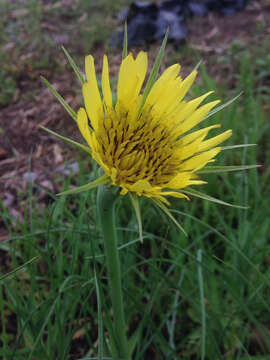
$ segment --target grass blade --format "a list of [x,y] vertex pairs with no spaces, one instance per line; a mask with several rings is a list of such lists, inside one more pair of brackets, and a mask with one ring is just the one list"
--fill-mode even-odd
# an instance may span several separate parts
[[127,24],[125,21],[124,30],[124,36],[123,45],[122,60],[123,60],[127,57],[128,47],[128,41],[127,28]]
[[28,261],[23,264],[12,271],[8,273],[3,275],[0,277],[0,281],[1,281],[14,274],[25,267],[26,266],[30,264],[39,258],[39,256],[36,256],[34,257]]
[[202,251],[200,248],[197,253],[198,276],[199,290],[200,294],[201,314],[202,329],[201,344],[201,360],[205,359],[206,339],[206,316],[205,307],[204,294],[203,277],[201,264],[202,262]]

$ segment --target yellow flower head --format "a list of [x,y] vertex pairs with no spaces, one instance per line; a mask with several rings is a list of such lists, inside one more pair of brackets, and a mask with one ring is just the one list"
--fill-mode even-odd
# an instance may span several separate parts
[[169,67],[163,73],[154,83],[147,93],[143,92],[142,87],[146,76],[148,64],[146,52],[140,52],[136,58],[131,54],[124,58],[121,63],[118,78],[116,103],[113,104],[112,94],[109,77],[108,59],[104,55],[101,84],[102,94],[101,96],[97,82],[93,57],[88,55],[85,60],[86,81],[82,87],[85,107],[79,109],[77,119],[79,128],[90,148],[92,156],[102,168],[112,184],[120,186],[122,195],[128,193],[142,195],[151,198],[155,201],[169,203],[164,196],[187,197],[182,191],[185,187],[205,183],[197,177],[196,172],[214,159],[221,149],[218,145],[232,135],[230,130],[226,131],[217,136],[207,139],[208,131],[221,125],[214,125],[195,131],[190,131],[203,120],[211,110],[220,101],[214,101],[201,105],[203,101],[212,91],[190,101],[184,100],[185,95],[192,85],[197,74],[196,70],[183,80],[179,74],[180,65],[176,64]]

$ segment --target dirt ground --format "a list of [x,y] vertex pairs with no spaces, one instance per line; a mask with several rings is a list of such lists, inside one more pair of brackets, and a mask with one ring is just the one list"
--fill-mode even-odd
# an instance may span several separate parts
[[[37,76],[33,81],[33,76],[29,77],[26,68],[20,77],[18,88],[11,102],[8,106],[0,108],[0,198],[16,221],[23,221],[23,209],[22,202],[25,198],[28,183],[33,181],[52,192],[59,191],[55,175],[66,176],[69,172],[64,169],[64,162],[72,159],[73,155],[69,147],[49,135],[38,127],[42,125],[62,134],[67,135],[79,140],[80,136],[75,124],[69,116]],[[212,13],[204,17],[198,17],[191,20],[188,26],[189,30],[188,42],[190,46],[202,53],[204,58],[210,56],[219,56],[226,53],[231,46],[232,41],[239,41],[243,47],[261,43],[270,37],[270,3],[266,1],[254,1],[243,11],[231,16],[223,17]],[[82,98],[78,92],[79,86],[71,70],[59,75],[41,70],[40,73],[45,76],[61,94],[73,109],[77,110]],[[0,218],[0,241],[8,238],[8,232]],[[121,55],[114,55],[112,67],[114,72],[121,60]],[[36,193],[41,202],[45,194],[41,189]],[[215,77],[217,81],[222,81],[218,74],[209,69],[211,75]],[[103,53],[103,48],[98,48],[97,54]],[[263,31],[259,31],[259,27],[263,25]],[[76,171],[76,164],[75,164],[72,170]]]

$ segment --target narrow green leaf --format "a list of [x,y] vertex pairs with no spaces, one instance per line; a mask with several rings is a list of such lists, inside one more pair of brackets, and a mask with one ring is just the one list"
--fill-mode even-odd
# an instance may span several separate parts
[[3,275],[0,277],[0,281],[1,281],[14,274],[25,267],[33,262],[39,258],[39,256],[36,256],[34,257],[28,261],[23,264],[12,271]]
[[201,170],[195,173],[200,174],[217,173],[228,172],[245,170],[260,167],[260,165],[241,165],[237,166],[207,166],[205,167]]
[[43,82],[49,89],[52,93],[57,99],[69,114],[77,123],[77,116],[75,112],[66,102],[62,97],[53,87],[42,75],[41,78],[41,79]]
[[41,126],[39,127],[41,128],[47,132],[64,141],[78,148],[78,149],[83,151],[91,155],[91,149],[88,147],[84,145],[74,141],[68,138],[58,134],[51,130],[45,127]]
[[174,223],[185,235],[186,236],[188,235],[184,229],[174,217],[169,210],[160,200],[156,199],[153,198],[152,200],[157,206],[161,208],[164,212]]
[[81,192],[90,190],[101,185],[105,184],[109,182],[109,177],[106,175],[104,175],[90,183],[84,185],[79,187],[62,192],[56,195],[58,196],[74,194],[80,193]]
[[243,148],[248,147],[255,146],[258,144],[241,144],[237,145],[227,146],[222,147],[222,150],[229,150],[239,148]]
[[141,103],[138,114],[138,118],[140,115],[143,107],[145,103],[146,99],[149,94],[151,89],[155,82],[157,78],[162,59],[164,55],[166,45],[168,37],[169,31],[169,29],[167,29],[166,33],[159,51],[157,56],[153,67],[146,84]]
[[202,265],[202,251],[200,248],[197,253],[198,276],[199,290],[200,294],[201,314],[202,331],[201,342],[201,360],[205,360],[206,346],[206,313],[205,309],[204,288],[203,282]]
[[81,72],[72,58],[68,52],[65,48],[66,47],[62,46],[62,50],[63,50],[70,64],[77,76],[79,80],[82,84],[85,82],[84,78]]
[[232,99],[221,105],[215,108],[210,112],[209,113],[204,119],[204,120],[208,118],[221,110],[228,106],[232,103],[242,95],[242,92],[236,96]]
[[123,60],[127,57],[128,47],[128,43],[127,28],[127,22],[125,22],[124,29],[124,36],[123,45],[122,60]]
[[140,209],[138,197],[137,195],[129,192],[129,195],[133,206],[135,211],[138,223],[139,231],[139,233],[140,241],[143,242],[142,229],[142,222]]
[[219,199],[213,197],[193,189],[187,189],[189,190],[183,189],[182,192],[188,195],[191,195],[206,200],[223,205],[224,205],[237,208],[245,209],[249,208],[247,206],[243,206],[231,204],[223,201]]
[[129,358],[132,359],[133,357],[133,353],[137,344],[139,336],[141,332],[141,327],[139,326],[132,335],[128,341],[128,346]]

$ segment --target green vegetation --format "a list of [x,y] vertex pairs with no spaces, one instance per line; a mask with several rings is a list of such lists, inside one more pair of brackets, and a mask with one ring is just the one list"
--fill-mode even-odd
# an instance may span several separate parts
[[[141,199],[144,243],[140,244],[136,217],[127,197],[121,197],[117,205],[117,226],[123,277],[125,312],[131,338],[133,334],[134,348],[133,359],[174,360],[269,360],[270,354],[270,256],[269,230],[270,226],[269,181],[270,173],[269,120],[269,81],[270,63],[267,42],[253,55],[256,46],[244,49],[234,43],[226,56],[211,58],[209,62],[231,63],[233,80],[228,88],[226,78],[220,83],[208,75],[208,67],[200,66],[201,82],[193,88],[193,95],[216,89],[217,96],[225,101],[243,91],[242,96],[226,109],[205,120],[206,125],[220,122],[224,130],[233,128],[233,135],[225,146],[250,143],[258,146],[223,151],[219,156],[217,165],[262,164],[260,168],[247,171],[204,175],[209,184],[203,186],[203,192],[229,203],[250,206],[247,210],[224,206],[198,199],[172,201],[172,211],[189,235],[187,239],[164,214],[145,199]],[[42,360],[93,359],[97,356],[102,334],[104,341],[103,346],[109,360],[110,353],[106,340],[108,336],[106,330],[110,325],[110,313],[103,244],[96,216],[96,190],[73,196],[58,197],[47,191],[46,204],[39,204],[36,197],[43,188],[37,183],[29,183],[23,223],[16,222],[10,212],[1,204],[0,212],[3,222],[10,235],[9,239],[0,243],[0,321],[0,357],[4,360]],[[81,53],[88,52],[107,39],[112,20],[112,14],[116,14],[121,2],[100,1],[98,7],[91,2],[80,0],[70,14],[54,0],[49,16],[68,18],[67,33],[76,27],[81,41],[75,47]],[[36,16],[32,20],[28,15],[26,28],[30,35],[35,28],[35,34],[25,46],[33,46],[33,55],[18,67],[6,60],[10,53],[6,51],[0,59],[6,66],[0,68],[0,102],[6,105],[15,91],[17,79],[23,67],[32,66],[34,80],[41,68],[51,68],[50,55],[52,43],[43,41],[42,24],[46,12],[40,1],[30,1],[25,5],[16,5],[19,11],[25,9]],[[63,192],[71,185],[80,186],[98,177],[95,163],[90,165],[86,154],[76,154],[80,172],[69,176],[62,188]],[[19,34],[19,21],[6,27],[11,3],[0,1],[0,11],[4,10],[0,26],[5,32],[0,31],[0,37]],[[102,33],[88,20],[88,28],[83,27],[87,20],[79,21],[82,15],[92,11],[102,14],[104,9],[109,25]],[[182,59],[181,49],[174,50],[168,46],[168,62],[174,62],[173,58]],[[194,52],[186,48],[184,62],[189,61]],[[12,55],[22,53],[16,42]],[[53,61],[62,72],[62,66],[56,57]],[[43,50],[45,63],[39,64]],[[197,63],[196,57],[192,57],[192,67]],[[55,181],[63,182],[62,178]]]

